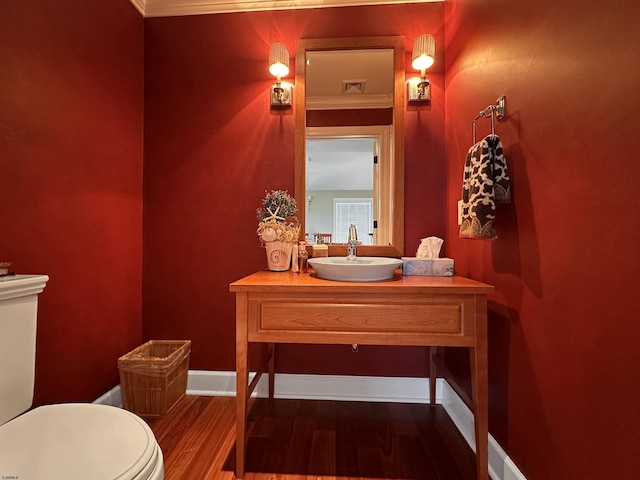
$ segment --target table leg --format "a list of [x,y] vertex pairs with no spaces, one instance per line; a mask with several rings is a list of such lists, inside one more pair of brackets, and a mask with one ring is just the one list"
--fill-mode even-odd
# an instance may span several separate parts
[[476,451],[477,473],[478,480],[489,480],[488,469],[488,371],[487,348],[487,327],[486,298],[476,298],[476,346],[470,349],[471,371]]
[[248,318],[247,303],[247,294],[236,293],[236,298],[236,473],[236,477],[240,479],[244,476],[245,466],[246,435],[248,400],[247,394],[248,388],[248,352],[247,329]]
[[269,399],[274,399],[274,391],[275,369],[275,344],[270,342],[267,346],[268,352],[268,391]]
[[430,370],[429,375],[429,395],[430,407],[434,408],[436,405],[436,378],[437,370],[435,362],[435,358],[437,351],[437,346],[429,346],[429,366]]

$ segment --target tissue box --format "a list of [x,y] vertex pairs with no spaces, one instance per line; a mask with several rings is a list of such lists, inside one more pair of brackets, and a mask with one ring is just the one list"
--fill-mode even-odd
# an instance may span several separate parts
[[453,259],[447,258],[425,259],[414,257],[402,257],[403,265],[402,269],[405,276],[454,276],[454,263]]

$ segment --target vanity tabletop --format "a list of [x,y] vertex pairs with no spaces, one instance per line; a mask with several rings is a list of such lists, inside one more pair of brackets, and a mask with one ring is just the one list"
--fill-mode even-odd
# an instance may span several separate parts
[[393,278],[388,280],[371,282],[347,282],[319,279],[312,268],[308,273],[293,273],[292,271],[276,272],[265,270],[251,274],[230,284],[230,292],[271,291],[290,291],[294,288],[296,292],[319,291],[327,293],[345,291],[365,293],[387,293],[401,289],[414,293],[465,294],[488,294],[494,291],[494,286],[463,277],[457,276],[449,277],[403,276],[400,269],[396,271]]

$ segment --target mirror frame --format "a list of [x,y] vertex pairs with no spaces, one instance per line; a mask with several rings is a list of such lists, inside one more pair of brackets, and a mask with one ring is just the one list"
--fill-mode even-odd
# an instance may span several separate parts
[[[374,49],[392,49],[394,61],[394,98],[393,102],[392,149],[393,166],[391,183],[393,187],[393,193],[391,197],[391,243],[387,245],[363,245],[358,247],[358,255],[369,256],[399,257],[404,255],[404,117],[405,61],[404,36],[386,36],[381,37],[328,38],[301,39],[296,42],[295,79],[295,184],[294,197],[298,206],[305,206],[306,192],[306,92],[305,86],[306,66],[306,55],[308,51]],[[346,255],[346,245],[329,245],[329,256]],[[299,207],[298,216],[301,225],[306,226],[305,209]],[[300,234],[303,241],[305,232],[303,227]]]

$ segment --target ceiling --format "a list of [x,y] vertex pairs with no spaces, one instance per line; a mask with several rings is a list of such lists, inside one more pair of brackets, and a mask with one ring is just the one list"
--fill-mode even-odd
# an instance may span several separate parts
[[305,81],[307,110],[322,109],[382,108],[389,108],[393,106],[394,75],[393,62],[393,49],[374,49],[372,50],[350,50],[316,51],[307,52],[307,61]]
[[442,2],[445,0],[411,0],[407,1],[401,0],[129,0],[144,17],[158,17],[192,15],[239,12],[248,11],[281,10],[350,6],[416,3]]

